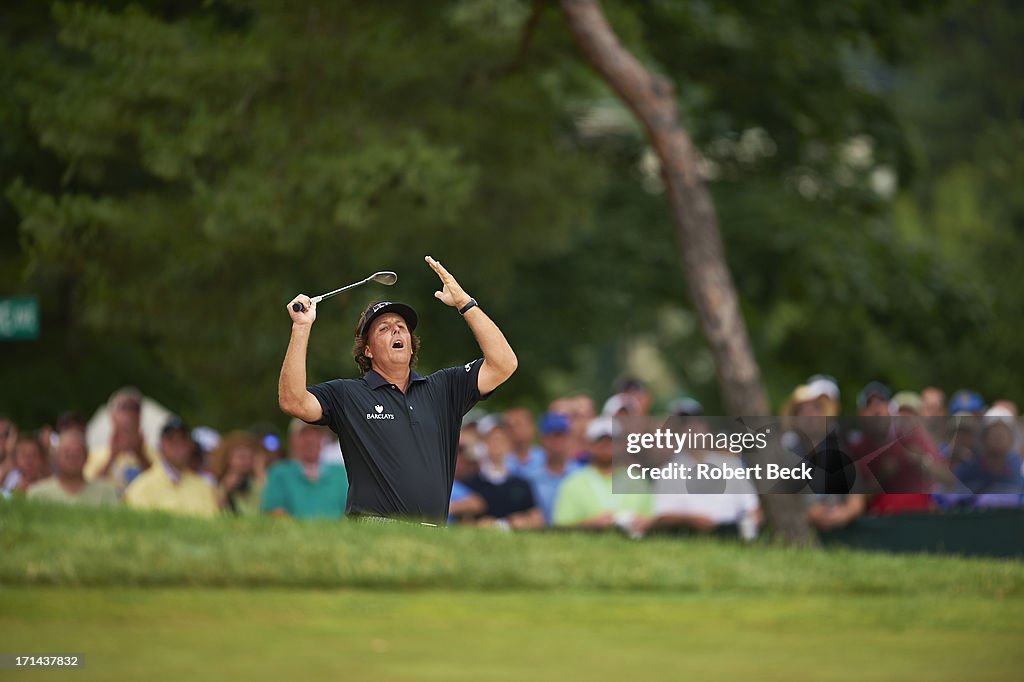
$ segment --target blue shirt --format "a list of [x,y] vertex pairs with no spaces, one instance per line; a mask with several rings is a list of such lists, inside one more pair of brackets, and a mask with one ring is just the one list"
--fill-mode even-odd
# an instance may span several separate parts
[[506,460],[506,465],[509,475],[529,479],[535,473],[545,468],[546,460],[546,454],[543,448],[537,445],[529,447],[526,463],[521,462],[515,454],[509,455]]
[[1011,452],[1007,457],[1002,471],[992,472],[982,461],[983,457],[979,454],[973,459],[957,466],[954,473],[957,478],[974,494],[1017,494],[1024,493],[1024,476],[1021,471],[1021,456],[1015,452]]
[[[459,501],[468,497],[473,493],[473,491],[456,479],[453,483],[452,491],[450,497],[450,504]],[[448,519],[448,523],[451,525],[457,524],[457,520],[453,515],[449,514]]]
[[568,475],[582,466],[574,461],[569,461],[560,474],[553,474],[545,465],[526,476],[532,487],[536,503],[543,513],[546,524],[551,526],[553,510],[558,491],[562,482]]

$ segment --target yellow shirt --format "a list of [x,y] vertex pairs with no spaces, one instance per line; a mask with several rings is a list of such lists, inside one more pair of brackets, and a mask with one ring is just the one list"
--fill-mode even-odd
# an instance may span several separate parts
[[177,481],[172,480],[171,475],[165,465],[158,463],[139,475],[127,488],[124,498],[127,506],[139,509],[155,509],[176,513],[209,517],[215,516],[219,512],[214,489],[201,477],[190,471],[182,472]]
[[[139,472],[139,466],[137,460],[132,455],[125,453],[117,453],[114,464],[110,468],[108,478],[115,486],[120,495]],[[105,446],[90,451],[82,473],[87,481],[95,480],[111,458],[110,448]],[[153,465],[159,465],[160,457],[147,446],[144,445],[142,455]]]
[[104,480],[87,482],[81,491],[75,494],[70,493],[61,486],[57,478],[53,476],[33,484],[27,491],[27,498],[30,499],[90,506],[115,506],[121,504],[116,490],[110,482]]

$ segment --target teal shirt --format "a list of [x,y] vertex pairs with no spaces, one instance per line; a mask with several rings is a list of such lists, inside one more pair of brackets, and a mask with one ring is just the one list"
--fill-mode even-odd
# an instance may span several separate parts
[[340,519],[345,513],[348,490],[348,480],[344,466],[336,464],[321,465],[319,477],[315,482],[308,479],[299,463],[294,460],[286,460],[276,464],[269,470],[265,487],[261,499],[260,510],[267,513],[281,508],[294,518],[303,519],[319,518]]

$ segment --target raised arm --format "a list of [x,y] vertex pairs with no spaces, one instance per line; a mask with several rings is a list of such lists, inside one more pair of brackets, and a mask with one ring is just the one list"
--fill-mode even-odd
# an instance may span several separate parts
[[[480,393],[486,395],[502,384],[514,373],[518,366],[517,357],[501,331],[479,306],[475,306],[463,314],[477,341],[484,358],[478,374],[478,389]],[[439,277],[442,283],[442,290],[435,292],[435,297],[447,305],[460,310],[472,300],[455,279],[441,264],[430,256],[426,256],[425,260]]]
[[[316,306],[306,295],[299,295],[289,302],[287,309],[292,321],[291,335],[279,378],[279,406],[282,411],[291,416],[310,422],[318,421],[323,415],[319,401],[306,389],[306,357],[311,328],[316,316]],[[297,312],[291,307],[295,303],[302,303],[303,309]]]

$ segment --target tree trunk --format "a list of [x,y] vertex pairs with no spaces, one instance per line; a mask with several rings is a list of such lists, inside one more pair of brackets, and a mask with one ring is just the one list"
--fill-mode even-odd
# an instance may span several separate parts
[[[770,410],[744,322],[740,314],[736,290],[725,260],[724,249],[711,196],[699,175],[697,154],[688,135],[679,122],[673,83],[667,78],[649,73],[619,42],[596,0],[561,0],[561,6],[569,27],[585,57],[637,117],[661,164],[661,170],[677,230],[678,242],[688,284],[701,326],[713,354],[719,382],[729,413],[736,416],[768,416]],[[792,544],[813,544],[816,540],[806,521],[801,501],[797,495],[761,495],[770,527],[786,542]]]

